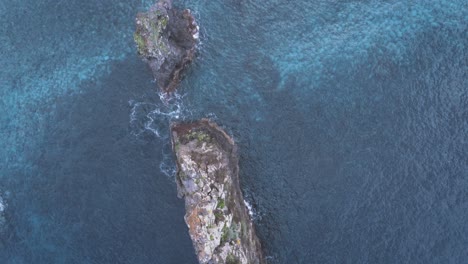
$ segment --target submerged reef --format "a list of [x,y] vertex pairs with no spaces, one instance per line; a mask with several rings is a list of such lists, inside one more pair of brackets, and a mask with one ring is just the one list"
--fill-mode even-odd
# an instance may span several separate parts
[[194,57],[199,33],[198,26],[190,10],[180,10],[173,8],[171,0],[161,0],[144,13],[138,13],[136,19],[136,30],[134,34],[134,39],[137,46],[138,53],[143,60],[147,62],[160,89],[165,92],[170,92],[174,91],[182,77],[184,69],[190,64]]
[[200,263],[207,263],[214,264],[223,263],[255,264],[266,263],[263,256],[260,242],[255,233],[255,229],[245,204],[239,183],[237,147],[232,138],[214,123],[206,119],[190,123],[175,123],[171,124],[172,146],[176,155],[177,171],[176,179],[179,197],[184,197],[186,210],[185,219]]

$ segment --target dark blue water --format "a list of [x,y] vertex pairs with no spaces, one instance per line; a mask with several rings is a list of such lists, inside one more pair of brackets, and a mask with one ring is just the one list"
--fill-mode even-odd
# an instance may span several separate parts
[[247,199],[255,208],[257,229],[271,263],[465,263],[468,256],[468,5],[463,0],[389,1],[177,1],[176,5],[190,7],[196,13],[202,32],[199,57],[182,83],[178,95],[166,104],[161,101],[145,65],[136,57],[132,40],[135,13],[148,7],[152,1],[69,0],[65,1],[0,1],[0,203],[0,263],[197,263],[183,219],[183,202],[176,198],[172,158],[168,145],[168,121],[211,117],[227,129],[240,145],[242,186]]

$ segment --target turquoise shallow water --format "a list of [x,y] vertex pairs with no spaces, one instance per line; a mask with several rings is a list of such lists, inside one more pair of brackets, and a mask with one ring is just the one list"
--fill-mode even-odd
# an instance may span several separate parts
[[168,144],[167,121],[210,117],[222,125],[234,136],[240,147],[241,176],[244,193],[256,212],[255,220],[270,263],[464,263],[467,257],[468,161],[468,64],[468,8],[464,1],[274,1],[177,1],[176,5],[190,7],[198,17],[202,32],[199,56],[182,83],[178,95],[165,105],[160,99],[148,68],[136,57],[132,41],[133,21],[136,12],[149,6],[152,1],[0,1],[0,111],[0,194],[1,198],[0,263],[197,263],[183,219],[183,202],[176,197],[172,158]]

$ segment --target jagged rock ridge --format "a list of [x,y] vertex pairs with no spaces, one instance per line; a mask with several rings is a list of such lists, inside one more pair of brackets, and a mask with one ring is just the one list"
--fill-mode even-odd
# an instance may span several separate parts
[[262,252],[260,243],[244,202],[242,193],[239,184],[237,148],[232,138],[227,135],[220,127],[206,119],[190,123],[174,123],[171,127],[173,149],[175,150],[178,171],[177,175],[178,195],[185,198],[186,213],[185,218],[200,264],[210,263],[214,264],[223,263],[235,263],[250,264],[265,263]]

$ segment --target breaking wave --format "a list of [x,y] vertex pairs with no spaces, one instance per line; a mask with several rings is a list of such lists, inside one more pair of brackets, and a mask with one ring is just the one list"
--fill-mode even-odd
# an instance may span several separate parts
[[133,100],[128,101],[131,108],[130,115],[130,122],[131,132],[134,136],[139,137],[148,132],[159,138],[165,139],[167,136],[167,130],[170,122],[173,121],[183,120],[191,114],[183,105],[182,99],[185,95],[176,94],[170,95],[159,93],[160,102],[141,102]]
[[172,94],[158,93],[159,97],[159,101],[153,102],[130,100],[128,105],[131,107],[130,114],[130,127],[132,135],[138,138],[144,138],[150,136],[160,139],[162,146],[161,150],[163,159],[160,164],[160,171],[169,177],[174,176],[176,171],[175,163],[173,158],[170,140],[169,129],[170,123],[174,121],[183,121],[193,115],[183,104],[183,99],[186,94],[182,94],[176,93]]

